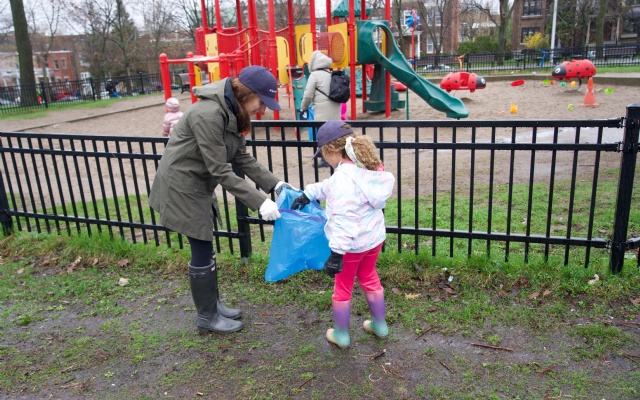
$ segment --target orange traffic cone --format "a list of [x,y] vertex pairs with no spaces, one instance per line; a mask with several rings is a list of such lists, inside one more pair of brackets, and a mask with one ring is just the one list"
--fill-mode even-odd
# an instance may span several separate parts
[[594,85],[592,77],[589,77],[587,88],[587,92],[585,94],[583,101],[582,106],[589,107],[597,107],[598,105],[595,99],[595,95],[593,89]]

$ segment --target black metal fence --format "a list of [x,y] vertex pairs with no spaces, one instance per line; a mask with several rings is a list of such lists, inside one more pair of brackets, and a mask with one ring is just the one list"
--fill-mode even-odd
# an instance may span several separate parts
[[619,45],[608,45],[599,47],[593,46],[562,48],[544,51],[532,50],[523,50],[498,53],[465,54],[463,58],[460,54],[450,55],[427,55],[415,60],[416,71],[423,74],[440,74],[448,72],[459,71],[462,65],[462,70],[471,72],[484,71],[506,71],[531,70],[543,68],[551,68],[565,61],[570,61],[574,59],[589,59],[597,67],[602,66],[613,67],[617,66],[640,65],[640,48],[634,44],[621,44]]
[[[36,85],[27,85],[0,87],[0,114],[5,114],[27,110],[35,110],[43,108],[56,107],[74,102],[98,101],[113,98],[143,95],[163,91],[161,79],[161,74],[146,74],[141,73],[131,76],[122,76],[107,78],[88,78],[90,79],[64,82],[52,82],[48,83],[42,82]],[[177,90],[181,88],[181,83],[178,74],[173,75],[172,88]],[[31,94],[36,94],[33,99]]]
[[[504,252],[505,259],[516,255],[527,263],[531,254],[547,259],[550,254],[564,257],[564,262],[589,264],[592,250],[603,248],[614,272],[620,271],[627,251],[640,247],[639,194],[632,191],[640,173],[636,168],[640,119],[640,104],[627,107],[626,117],[603,120],[563,121],[353,121],[354,128],[376,140],[385,168],[396,176],[395,193],[385,209],[388,236],[385,251],[425,251],[434,254],[468,254]],[[183,238],[159,225],[157,214],[148,207],[146,198],[167,139],[155,137],[96,136],[0,132],[2,168],[0,176],[0,221],[6,233],[12,230],[44,232],[104,232],[138,242],[183,246]],[[316,148],[316,141],[306,140],[308,126],[316,128],[322,123],[307,121],[256,121],[246,144],[256,158],[284,180],[298,187],[329,177],[332,170],[318,167],[311,157]],[[251,241],[259,237],[264,241],[269,225],[218,186],[223,225],[214,227],[217,250],[224,246],[246,258],[251,252]]]

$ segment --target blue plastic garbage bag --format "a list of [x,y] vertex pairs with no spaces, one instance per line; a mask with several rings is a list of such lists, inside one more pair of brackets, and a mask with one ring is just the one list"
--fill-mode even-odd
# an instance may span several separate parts
[[[312,106],[309,106],[308,111],[307,120],[310,121],[314,120],[314,111]],[[314,130],[314,128],[310,127],[308,129],[309,140],[316,140],[316,136]]]
[[326,215],[322,208],[316,201],[312,201],[301,210],[291,210],[291,203],[304,192],[300,190],[293,190],[285,187],[276,200],[281,216],[275,223],[270,252],[270,259],[265,274],[265,279],[268,283],[284,279],[298,272],[308,269],[323,270],[325,262],[331,253],[324,231],[324,227],[326,223]]

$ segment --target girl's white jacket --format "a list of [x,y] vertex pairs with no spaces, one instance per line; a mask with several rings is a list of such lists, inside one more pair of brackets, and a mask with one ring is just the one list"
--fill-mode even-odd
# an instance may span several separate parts
[[347,253],[360,253],[371,249],[384,241],[386,237],[383,209],[394,188],[395,178],[390,172],[382,171],[372,171],[357,167],[354,163],[342,162],[338,166],[331,177],[320,182],[306,186],[304,192],[310,200],[325,200],[327,221],[325,231],[332,251],[342,254]]

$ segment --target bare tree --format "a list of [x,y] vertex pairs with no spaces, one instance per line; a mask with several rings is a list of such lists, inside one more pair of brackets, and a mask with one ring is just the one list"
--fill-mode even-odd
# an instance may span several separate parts
[[53,49],[56,36],[60,27],[61,16],[66,6],[66,2],[62,0],[52,1],[39,2],[31,1],[27,3],[25,11],[28,17],[29,25],[30,37],[33,49],[37,52],[37,57],[39,57],[42,69],[42,77],[45,82],[49,82],[48,67],[50,53]]
[[30,105],[37,104],[37,96],[35,83],[35,77],[33,61],[33,55],[31,43],[29,37],[28,26],[24,9],[24,5],[22,0],[10,0],[12,14],[15,33],[15,38],[19,61],[20,77],[20,83],[23,87],[21,93],[21,103],[24,105]]
[[120,58],[125,75],[131,75],[131,71],[133,64],[137,61],[138,55],[138,32],[136,27],[125,8],[123,0],[115,0],[115,11],[111,33],[108,38],[111,42],[119,51]]
[[113,56],[109,47],[109,36],[114,13],[114,4],[110,2],[98,2],[91,0],[79,0],[71,5],[73,10],[70,14],[70,25],[76,27],[77,32],[85,34],[84,58],[89,64],[90,74],[95,77],[104,77],[110,75],[111,60]]
[[[176,6],[179,11],[177,24],[178,22],[179,29],[190,36],[195,44],[195,28],[202,27],[202,11],[199,0],[176,0]],[[207,20],[210,27],[215,26],[215,17],[214,0],[205,0],[205,4],[207,16]]]
[[8,3],[2,2],[0,5],[0,45],[4,45],[9,41],[14,37],[9,33],[13,31],[13,23],[9,5]]
[[137,4],[138,13],[142,16],[144,36],[140,40],[145,44],[140,46],[140,50],[142,57],[147,63],[147,71],[158,70],[158,54],[166,52],[170,42],[168,39],[172,34],[178,30],[175,2],[171,0],[143,0]]
[[437,57],[443,50],[443,43],[447,40],[451,41],[452,38],[450,33],[452,22],[457,19],[458,14],[458,10],[454,10],[452,6],[453,0],[431,0],[424,2],[419,2],[417,12],[421,20],[421,25],[426,32],[434,47],[434,52]]
[[499,0],[499,11],[496,15],[492,6],[494,4],[489,0],[483,2],[483,0],[470,0],[469,4],[470,4],[481,12],[485,13],[491,22],[494,23],[498,31],[498,46],[501,53],[505,52],[507,47],[507,36],[506,34],[508,25],[511,20],[514,8],[522,3],[522,0]]
[[485,13],[480,11],[471,4],[469,0],[464,0],[460,2],[459,21],[459,25],[460,35],[463,41],[473,41],[480,35],[486,35],[489,30],[493,27]]

